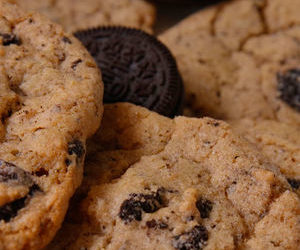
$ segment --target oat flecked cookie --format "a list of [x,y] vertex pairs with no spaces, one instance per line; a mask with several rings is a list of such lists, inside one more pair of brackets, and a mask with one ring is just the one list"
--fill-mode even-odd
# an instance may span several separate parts
[[69,200],[81,181],[86,139],[94,133],[99,126],[102,114],[102,95],[103,87],[99,71],[94,61],[78,40],[64,32],[61,27],[49,21],[38,14],[27,14],[14,5],[0,0],[0,114],[1,118],[0,127],[0,249],[40,249],[50,241],[60,226],[68,206]]
[[259,150],[271,161],[279,166],[281,173],[285,175],[289,183],[294,190],[300,197],[300,130],[295,126],[289,125],[275,121],[269,120],[254,121],[249,119],[235,120],[231,124],[234,128],[237,131],[245,137],[249,141],[258,147]]
[[154,24],[155,16],[155,8],[144,0],[54,0],[8,0],[19,4],[23,9],[38,11],[45,15],[52,20],[62,25],[64,29],[70,32],[73,32],[80,29],[92,28],[101,25],[122,25],[142,29],[151,32]]
[[74,204],[70,209],[67,219],[49,249],[275,249],[298,249],[300,242],[300,202],[298,196],[290,190],[287,182],[252,146],[232,132],[231,127],[226,123],[208,118],[201,119],[179,117],[172,120],[134,105],[124,103],[105,106],[103,125],[90,142],[86,164],[83,185],[75,197]]
[[160,35],[160,39],[169,47],[175,56],[185,84],[187,104],[197,116],[207,115],[223,119],[232,119],[249,118],[260,119],[265,118],[300,125],[300,17],[299,13],[300,7],[300,0],[239,0],[237,1],[230,1],[201,11],[189,17],[174,27]]

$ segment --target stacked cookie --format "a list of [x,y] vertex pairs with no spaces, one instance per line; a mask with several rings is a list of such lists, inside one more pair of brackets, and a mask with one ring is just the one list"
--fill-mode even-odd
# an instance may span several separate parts
[[[145,30],[151,33],[154,20],[154,6],[141,0],[95,1],[74,1],[0,0],[0,59],[2,95],[0,101],[1,114],[0,181],[0,249],[40,249],[48,245],[45,249],[300,249],[300,152],[299,123],[300,57],[299,14],[300,6],[298,0],[240,0],[230,1],[201,10],[158,36],[175,57],[181,77],[177,71],[176,63],[166,47],[153,37],[140,31],[126,28],[99,28],[75,33],[97,62],[90,56],[77,39],[52,22],[38,14],[25,12],[10,2],[19,4],[22,8],[41,12],[70,31],[101,25],[120,24]],[[103,118],[99,129],[102,114],[102,82],[97,64],[101,70],[106,91]],[[171,118],[182,111],[182,78],[185,91],[184,117]],[[130,101],[139,105],[121,103],[117,101]]]

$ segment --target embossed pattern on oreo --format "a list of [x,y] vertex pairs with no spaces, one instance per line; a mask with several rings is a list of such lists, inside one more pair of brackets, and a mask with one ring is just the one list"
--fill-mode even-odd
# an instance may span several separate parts
[[299,112],[300,112],[300,69],[291,69],[283,73],[279,73],[277,76],[278,84],[278,89],[280,93],[280,98],[288,104]]
[[105,85],[104,102],[108,103],[121,102],[129,102],[146,107],[163,115],[172,117],[180,111],[180,104],[183,91],[182,81],[175,61],[168,49],[155,38],[139,30],[120,27],[105,27],[74,33],[84,44],[95,59],[98,65],[102,71],[103,79]]

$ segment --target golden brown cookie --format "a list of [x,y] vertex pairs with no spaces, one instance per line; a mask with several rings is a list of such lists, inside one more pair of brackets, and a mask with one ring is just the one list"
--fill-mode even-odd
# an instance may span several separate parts
[[81,181],[86,139],[94,133],[99,126],[102,115],[102,98],[103,86],[99,71],[94,61],[77,39],[63,31],[61,27],[49,21],[38,14],[27,14],[14,5],[0,0],[0,114],[1,118],[0,137],[0,249],[40,249],[50,241],[60,226],[68,206],[69,200]]
[[300,65],[300,21],[299,17],[300,1],[296,0],[283,1],[279,0],[240,0],[226,2],[222,4],[202,10],[186,19],[161,35],[160,39],[169,47],[175,56],[184,81],[188,106],[193,111],[193,115],[207,115],[223,119],[238,119],[242,118],[263,119],[270,119],[300,125]]
[[69,216],[58,234],[48,249],[246,249],[297,249],[300,242],[300,225],[299,221],[300,203],[297,195],[290,190],[287,182],[265,158],[256,149],[234,133],[229,125],[224,122],[208,118],[199,119],[179,117],[172,120],[134,105],[124,103],[105,106],[103,125],[90,142],[83,185],[77,194],[69,211]]
[[19,4],[23,9],[38,11],[45,15],[52,20],[62,25],[66,31],[73,32],[80,29],[93,28],[102,25],[120,25],[142,29],[149,32],[152,32],[152,28],[155,20],[155,10],[153,6],[144,0],[60,0],[56,1],[50,0],[8,0]]

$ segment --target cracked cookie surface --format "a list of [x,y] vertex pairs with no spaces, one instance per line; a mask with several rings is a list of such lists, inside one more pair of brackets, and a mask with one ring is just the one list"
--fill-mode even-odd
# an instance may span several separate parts
[[235,130],[245,137],[248,141],[254,144],[268,159],[279,167],[282,174],[285,175],[292,189],[300,196],[300,135],[298,127],[270,120],[265,120],[255,121],[248,119],[243,119],[241,120],[232,121],[231,124]]
[[105,105],[103,125],[90,142],[83,184],[74,198],[74,206],[71,206],[65,223],[48,249],[202,249],[275,249],[296,249],[300,242],[300,225],[299,221],[300,203],[298,196],[292,192],[285,178],[253,147],[234,133],[229,125],[224,122],[208,118],[199,119],[179,117],[172,120],[131,104],[121,104]]
[[81,181],[86,139],[94,133],[98,127],[102,116],[102,96],[103,88],[99,70],[91,57],[78,40],[63,31],[61,27],[51,22],[38,14],[31,14],[21,11],[18,7],[1,0],[0,7],[0,122],[0,249],[40,249],[50,241],[60,226],[68,206],[69,200]]
[[296,0],[240,0],[236,1],[230,1],[201,11],[187,18],[177,25],[160,35],[160,39],[170,48],[177,60],[186,89],[187,108],[192,110],[192,114],[198,116],[208,115],[217,118],[228,120],[244,118],[261,119],[270,119],[300,125],[299,107],[300,103],[300,76],[299,72],[300,56],[300,20],[299,16],[300,2]]
[[155,20],[155,9],[151,4],[143,0],[64,0],[8,0],[14,3],[18,3],[24,9],[37,11],[45,15],[52,20],[62,25],[66,31],[74,32],[80,29],[93,28],[102,25],[122,25],[142,29],[149,32],[152,32],[152,28]]

